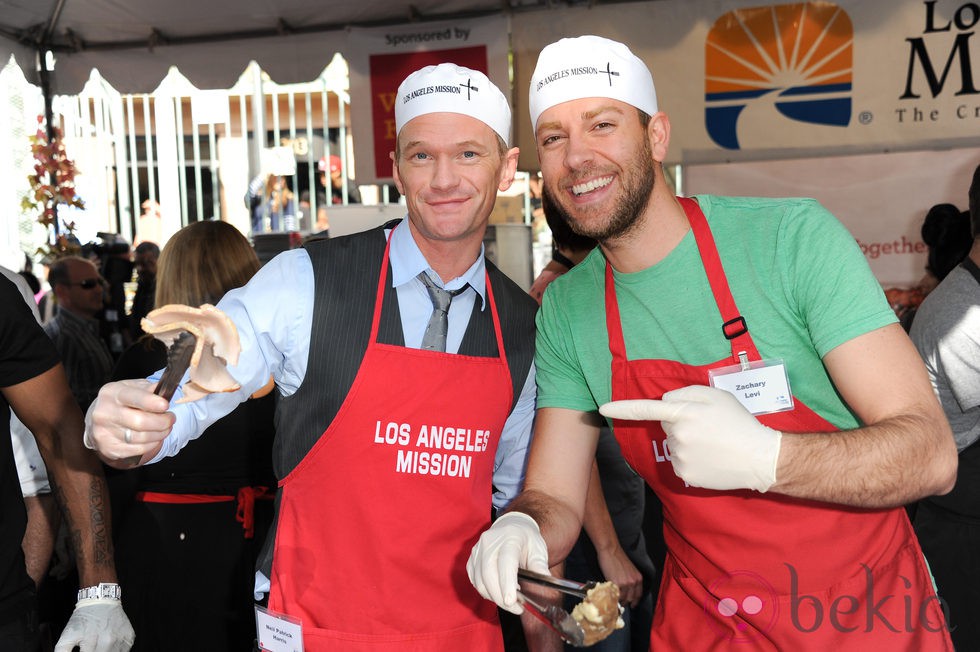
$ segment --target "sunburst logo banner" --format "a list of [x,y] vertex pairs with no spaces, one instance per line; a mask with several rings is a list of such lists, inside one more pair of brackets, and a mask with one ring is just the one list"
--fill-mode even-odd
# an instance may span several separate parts
[[722,15],[709,30],[705,43],[705,123],[708,134],[717,145],[732,150],[740,149],[740,132],[744,130],[766,130],[776,121],[789,120],[816,125],[846,127],[850,122],[852,107],[853,26],[847,13],[835,4],[826,1],[735,9]]

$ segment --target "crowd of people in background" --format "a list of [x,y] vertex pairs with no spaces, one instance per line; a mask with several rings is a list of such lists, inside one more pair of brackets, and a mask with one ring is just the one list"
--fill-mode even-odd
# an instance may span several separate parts
[[245,205],[250,210],[252,234],[289,231],[300,231],[319,236],[329,236],[329,209],[334,206],[361,204],[360,188],[353,178],[345,176],[342,158],[334,153],[320,158],[317,164],[317,180],[313,189],[297,193],[290,186],[292,174],[283,174],[281,169],[257,175],[250,183],[245,198]]

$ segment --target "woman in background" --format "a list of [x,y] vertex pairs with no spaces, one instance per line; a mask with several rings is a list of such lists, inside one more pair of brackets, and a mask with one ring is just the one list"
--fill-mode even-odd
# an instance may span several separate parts
[[[274,397],[270,395],[248,400],[188,444],[178,455],[130,471],[116,472],[111,477],[118,571],[124,590],[123,604],[137,634],[133,652],[188,650],[213,652],[251,650],[255,636],[253,590],[255,561],[272,517],[272,494],[277,484],[271,467]],[[196,307],[205,303],[216,304],[226,291],[244,285],[259,268],[259,262],[247,239],[234,227],[221,221],[194,222],[170,238],[159,258],[155,305],[182,304]],[[125,351],[113,374],[114,379],[145,377],[166,365],[165,345],[147,335]]]
[[297,210],[293,192],[288,188],[286,176],[274,174],[267,174],[264,181],[259,176],[250,183],[246,199],[246,205],[250,208],[252,219],[252,233],[291,231],[297,230]]

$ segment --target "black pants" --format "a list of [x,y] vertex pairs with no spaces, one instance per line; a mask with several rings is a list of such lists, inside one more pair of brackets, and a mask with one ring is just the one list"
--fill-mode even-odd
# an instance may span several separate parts
[[5,652],[38,652],[40,644],[40,635],[36,602],[32,599],[24,607],[20,614],[10,614],[8,619],[4,619],[0,624],[0,648]]
[[123,605],[137,636],[132,652],[237,652],[250,650],[255,638],[254,599],[253,595],[255,559],[271,518],[271,501],[257,501],[256,506],[256,531],[253,539],[244,539],[242,526],[236,520],[236,503],[180,504],[136,503],[126,517],[116,551],[116,566],[123,588]]
[[980,522],[957,515],[927,501],[921,501],[916,512],[915,529],[925,556],[935,580],[940,598],[947,615],[952,641],[957,652],[971,652],[980,650],[980,621],[977,617],[977,607],[980,603]]

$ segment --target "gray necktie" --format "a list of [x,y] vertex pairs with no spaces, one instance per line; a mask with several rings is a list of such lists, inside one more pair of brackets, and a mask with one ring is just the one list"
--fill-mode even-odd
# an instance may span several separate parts
[[448,311],[453,297],[465,291],[467,284],[456,290],[448,291],[439,287],[435,284],[424,270],[417,276],[426,286],[433,305],[433,310],[422,340],[421,349],[445,352],[446,348],[448,325]]

